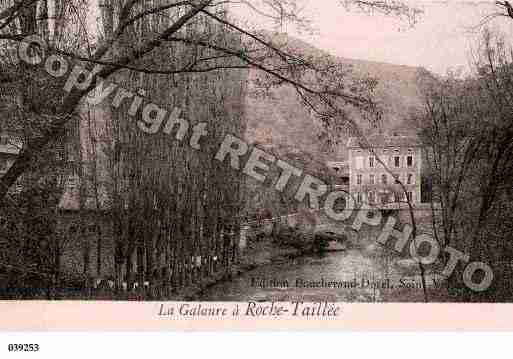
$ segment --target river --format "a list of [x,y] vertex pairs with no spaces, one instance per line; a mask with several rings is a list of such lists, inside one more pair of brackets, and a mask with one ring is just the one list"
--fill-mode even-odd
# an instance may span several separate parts
[[[418,265],[412,260],[388,253],[381,247],[372,245],[367,248],[351,249],[346,251],[301,257],[278,263],[261,266],[230,281],[218,283],[206,290],[201,299],[207,301],[287,301],[300,300],[306,302],[324,301],[339,302],[420,302],[424,300]],[[440,292],[442,287],[440,278],[432,273],[426,276],[429,294]]]

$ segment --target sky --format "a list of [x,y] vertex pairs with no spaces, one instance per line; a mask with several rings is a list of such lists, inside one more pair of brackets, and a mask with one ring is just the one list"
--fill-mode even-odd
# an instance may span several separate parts
[[[424,1],[406,0],[408,4],[424,11],[414,26],[410,27],[408,21],[402,21],[396,17],[377,14],[367,14],[355,9],[349,11],[340,4],[341,0],[295,0],[304,4],[303,15],[312,20],[316,34],[300,33],[289,27],[282,30],[334,55],[342,57],[413,66],[419,66],[442,75],[448,71],[461,69],[467,72],[472,68],[471,59],[472,51],[476,52],[480,32],[484,27],[479,25],[485,16],[498,11],[495,0],[477,1],[466,0]],[[270,29],[269,25],[245,5],[230,9],[244,25]],[[491,29],[502,33],[513,40],[513,19],[499,17],[485,23]],[[90,0],[92,12],[89,20],[91,28],[96,27],[97,7],[98,0]],[[250,0],[254,5],[263,0]]]
[[[479,25],[485,16],[499,10],[494,1],[483,1],[479,2],[450,0],[446,1],[411,1],[410,4],[425,11],[414,26],[410,27],[408,21],[402,21],[396,17],[377,14],[369,15],[355,9],[348,11],[335,0],[303,0],[306,4],[304,14],[312,19],[317,35],[301,33],[289,28],[283,30],[317,47],[342,57],[422,67],[439,74],[446,74],[448,70],[460,70],[468,71],[471,67],[471,55],[477,48],[479,34],[483,27]],[[505,17],[500,17],[487,22],[486,26],[495,31],[499,31],[513,40],[513,20]]]

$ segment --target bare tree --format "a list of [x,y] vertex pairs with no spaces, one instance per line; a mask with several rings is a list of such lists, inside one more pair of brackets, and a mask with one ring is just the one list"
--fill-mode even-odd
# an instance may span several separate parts
[[[299,1],[270,0],[257,3],[221,1],[113,0],[101,2],[101,25],[96,34],[87,27],[88,0],[13,0],[3,2],[0,13],[1,79],[17,88],[14,99],[19,109],[15,125],[24,133],[22,149],[14,164],[0,180],[0,198],[5,199],[10,187],[38,166],[40,156],[58,145],[75,120],[87,113],[83,106],[85,98],[101,80],[115,81],[135,92],[142,88],[146,89],[145,100],[198,112],[217,121],[216,135],[243,133],[243,122],[225,120],[242,111],[239,100],[244,91],[244,70],[255,69],[261,73],[253,84],[264,93],[274,86],[292,86],[308,108],[315,112],[326,123],[336,121],[357,128],[345,111],[348,107],[373,114],[375,106],[367,85],[350,78],[346,69],[327,55],[308,56],[288,44],[282,44],[270,33],[247,28],[229,14],[230,6],[246,6],[256,15],[272,19],[275,24],[291,23],[300,27],[308,27],[308,21],[300,15]],[[166,282],[166,288],[191,285],[203,277],[198,271],[216,272],[213,267],[220,266],[228,274],[235,259],[231,234],[237,231],[238,217],[241,207],[241,180],[226,168],[210,161],[207,151],[199,156],[177,144],[170,146],[164,135],[149,139],[126,124],[123,114],[106,111],[105,116],[112,119],[101,131],[95,131],[97,118],[88,124],[89,138],[97,142],[88,150],[78,143],[81,201],[92,194],[98,208],[102,185],[98,181],[98,150],[106,155],[111,176],[112,212],[116,239],[115,258],[117,287],[144,287],[158,282],[157,277]],[[43,67],[28,65],[16,57],[16,46],[32,35],[38,35],[46,44],[40,48],[31,43],[30,54],[63,56],[72,65],[79,65],[93,72],[89,85],[64,91],[65,78],[56,79],[48,75]],[[397,3],[370,2],[362,5],[398,15],[408,10]],[[84,248],[84,276],[90,277],[90,248]],[[205,145],[213,151],[217,144],[213,140]],[[209,104],[212,112],[207,114],[202,104]],[[175,101],[170,101],[169,94],[174,94]],[[97,254],[102,244],[97,240]],[[100,150],[100,141],[107,145]],[[102,266],[99,255],[97,268]]]
[[[183,68],[151,68],[137,64],[156,49],[170,43],[181,43],[189,46],[213,49],[219,56],[237,58],[239,63],[229,67],[258,69],[269,75],[275,82],[293,85],[301,95],[313,97],[320,104],[332,107],[339,101],[358,107],[367,107],[373,104],[363,95],[348,92],[341,86],[328,87],[326,81],[316,86],[302,82],[296,74],[309,68],[320,76],[333,73],[333,63],[319,66],[296,54],[283,51],[270,38],[244,28],[228,18],[220,16],[232,2],[210,0],[200,1],[155,1],[148,3],[137,0],[118,2],[117,11],[111,11],[114,20],[105,31],[110,34],[99,43],[91,43],[86,30],[84,12],[88,4],[85,0],[75,0],[70,2],[56,1],[49,7],[50,2],[39,0],[14,0],[4,3],[0,16],[2,32],[0,38],[6,45],[22,41],[27,35],[40,34],[47,42],[49,52],[62,55],[85,64],[98,65],[92,77],[91,85],[83,89],[76,89],[53,97],[57,99],[50,107],[47,101],[41,101],[35,114],[47,119],[37,134],[28,139],[16,161],[0,181],[0,198],[4,197],[8,190],[27,169],[34,158],[52,139],[57,138],[82,99],[94,88],[97,79],[108,78],[122,69],[151,74],[181,74],[219,70],[217,66],[212,65],[213,58],[198,58]],[[211,38],[200,35],[192,37],[183,32],[185,25],[203,17],[207,17],[243,37],[242,46],[221,45]],[[243,2],[258,14],[264,13],[277,21],[287,21],[302,25],[302,19],[296,15],[297,1],[264,1],[258,6]],[[139,39],[135,45],[126,41],[145,18],[154,18],[163,24],[162,30]],[[358,2],[358,4],[384,11],[388,9],[394,14],[403,13],[409,8],[399,6],[399,2]],[[18,81],[25,72],[27,65],[13,63],[19,71],[11,72],[1,71],[0,76],[7,81]],[[108,1],[103,6],[111,6]],[[339,111],[332,111],[333,116]]]
[[[450,77],[443,79],[430,78],[425,83],[425,109],[420,122],[433,188],[433,200],[441,204],[441,228],[434,227],[434,233],[441,243],[469,252],[471,260],[490,261],[496,275],[495,287],[480,297],[503,296],[503,289],[508,286],[507,281],[510,253],[508,238],[511,219],[507,216],[508,200],[507,188],[511,187],[511,157],[513,135],[511,117],[511,68],[512,58],[503,41],[484,31],[482,51],[476,61],[476,70],[472,77],[461,79]],[[463,285],[453,281],[453,287],[459,290],[458,294],[471,298],[477,295],[465,291]]]

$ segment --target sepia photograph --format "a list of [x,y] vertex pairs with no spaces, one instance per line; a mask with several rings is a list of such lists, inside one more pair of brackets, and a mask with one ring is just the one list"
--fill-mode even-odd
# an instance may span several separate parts
[[[126,312],[131,304],[151,303],[153,318],[177,317],[340,318],[349,313],[344,304],[417,303],[429,308],[431,303],[513,303],[513,6],[507,1],[289,0],[1,0],[0,5],[0,300],[4,309],[44,303],[65,316],[64,306],[104,304]],[[13,351],[35,351],[34,347],[12,347]]]

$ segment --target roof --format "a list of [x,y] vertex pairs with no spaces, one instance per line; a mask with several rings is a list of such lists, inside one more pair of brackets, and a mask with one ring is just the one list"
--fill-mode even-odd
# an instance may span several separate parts
[[[419,147],[421,144],[416,136],[408,135],[396,135],[376,134],[366,138],[368,145],[379,148],[388,147]],[[347,148],[362,148],[361,144],[362,140],[365,141],[365,138],[355,137],[351,137],[348,141]]]
[[332,167],[341,167],[348,166],[348,163],[345,161],[327,161],[326,164],[327,166]]

